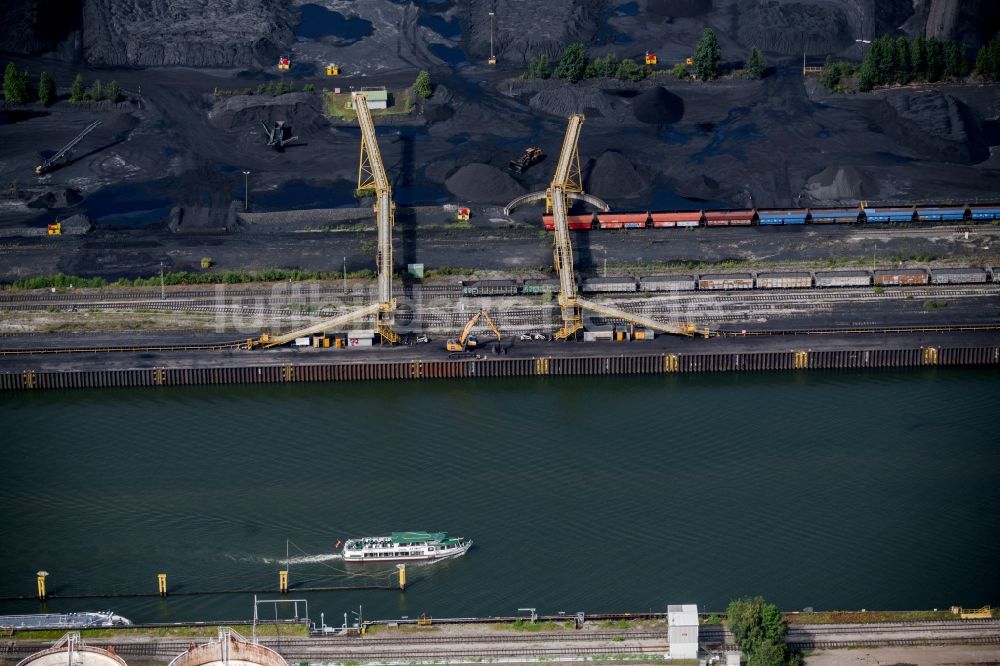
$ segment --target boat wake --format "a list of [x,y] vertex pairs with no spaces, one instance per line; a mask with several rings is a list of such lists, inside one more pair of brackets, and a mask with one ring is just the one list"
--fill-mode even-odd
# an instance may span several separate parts
[[341,554],[337,553],[323,553],[325,554],[307,555],[303,555],[292,557],[286,560],[285,558],[277,558],[265,559],[265,562],[271,564],[275,563],[282,564],[287,563],[291,565],[297,565],[313,563],[318,563],[342,560]]

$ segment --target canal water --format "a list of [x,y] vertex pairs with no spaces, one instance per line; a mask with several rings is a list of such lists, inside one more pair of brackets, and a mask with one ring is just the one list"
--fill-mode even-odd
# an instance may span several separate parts
[[409,568],[409,589],[307,593],[310,616],[339,624],[345,611],[362,606],[365,617],[507,615],[528,606],[542,613],[663,610],[668,603],[694,603],[721,610],[734,595],[760,594],[787,609],[885,609],[977,606],[1000,599],[1000,420],[1000,371],[931,369],[920,371],[486,380],[178,388],[51,392],[0,395],[4,461],[0,498],[0,596],[32,595],[36,570],[48,570],[49,592],[62,594],[151,592],[163,571],[173,592],[238,591],[233,594],[70,600],[0,602],[0,613],[112,609],[136,621],[236,620],[252,615],[252,590],[274,588],[288,547],[292,586],[341,586],[386,583],[394,570],[345,565],[330,556],[338,539],[401,530],[441,530],[475,539],[473,551],[458,560]]

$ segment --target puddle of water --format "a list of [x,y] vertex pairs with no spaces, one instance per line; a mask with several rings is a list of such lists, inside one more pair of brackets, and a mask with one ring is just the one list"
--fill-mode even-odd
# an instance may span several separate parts
[[615,14],[620,17],[631,16],[636,16],[638,12],[638,3],[633,1],[634,2],[628,2],[615,8]]
[[301,21],[296,28],[295,37],[302,39],[318,39],[324,37],[331,36],[339,38],[341,46],[349,45],[373,34],[372,22],[359,18],[347,18],[340,13],[315,4],[306,4],[301,7]]
[[162,198],[130,184],[129,185],[106,187],[90,195],[80,205],[88,216],[103,226],[122,227],[141,227],[161,223],[167,220],[174,203],[171,199]]
[[431,53],[453,67],[456,68],[468,66],[469,64],[462,50],[458,48],[446,46],[442,44],[432,44],[427,47]]
[[443,37],[454,40],[461,38],[461,27],[460,22],[457,18],[449,21],[439,16],[422,12],[418,19],[418,25],[426,27],[432,30]]
[[24,110],[11,110],[9,111],[0,111],[0,125],[12,124],[50,115],[47,112],[32,111]]
[[264,192],[250,192],[250,198],[256,207],[277,210],[353,207],[357,206],[358,202],[354,195],[356,184],[350,181],[341,180],[336,182],[319,184],[302,181],[290,181],[278,189]]

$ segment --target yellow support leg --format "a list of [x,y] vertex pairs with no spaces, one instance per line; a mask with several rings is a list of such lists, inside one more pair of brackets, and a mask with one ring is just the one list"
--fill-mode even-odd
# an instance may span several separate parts
[[45,601],[47,597],[46,584],[46,578],[49,574],[45,571],[39,571],[36,578],[38,595],[39,601]]
[[288,591],[288,570],[280,570],[279,573],[279,592],[285,595]]
[[664,357],[664,372],[671,373],[675,373],[679,371],[679,355],[675,354],[669,354]]
[[405,590],[406,584],[406,564],[401,564],[397,565],[399,570],[399,590]]
[[796,369],[808,369],[808,351],[799,351],[794,351],[793,367]]
[[160,597],[167,597],[167,573],[160,573],[157,575],[158,587],[158,592]]
[[938,365],[938,349],[933,347],[927,347],[922,350],[923,365]]
[[549,375],[549,358],[535,358],[535,375]]

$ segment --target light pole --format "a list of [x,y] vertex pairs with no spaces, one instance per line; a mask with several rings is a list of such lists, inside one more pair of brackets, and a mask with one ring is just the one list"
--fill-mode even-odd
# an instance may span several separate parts
[[343,261],[343,290],[346,295],[347,292],[347,279],[346,260],[346,256],[344,256]]
[[249,210],[248,209],[248,176],[250,175],[250,171],[246,170],[242,172],[245,177],[245,211]]
[[860,39],[856,39],[855,42],[859,44],[859,46],[861,53],[862,61],[864,58],[864,48],[866,44],[871,44],[871,40]]
[[488,63],[491,65],[496,65],[496,60],[494,52],[494,20],[495,12],[489,12],[490,20],[490,55]]
[[163,260],[159,262],[160,271],[161,293],[161,300],[165,300],[165,296],[164,273],[164,267]]
[[877,245],[873,242],[873,258],[872,277],[873,281],[875,280],[876,262],[876,257]]

